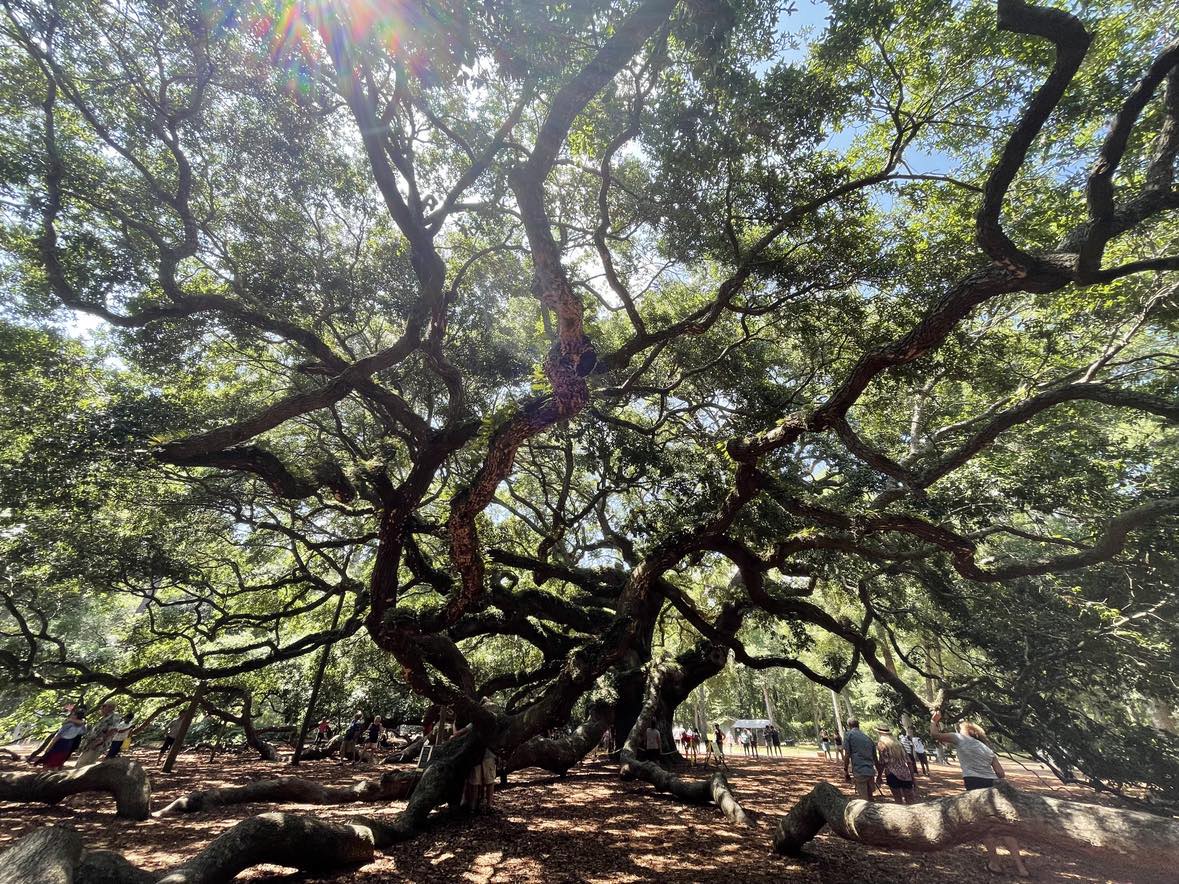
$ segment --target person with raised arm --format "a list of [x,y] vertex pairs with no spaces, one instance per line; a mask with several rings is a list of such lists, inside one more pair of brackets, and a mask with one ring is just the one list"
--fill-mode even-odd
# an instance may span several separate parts
[[[934,712],[931,718],[930,737],[937,742],[954,746],[962,773],[966,791],[991,788],[1006,775],[997,755],[985,741],[986,733],[982,727],[969,721],[960,721],[957,733],[941,731],[941,710]],[[1014,859],[1019,877],[1030,877],[1030,872],[1023,861],[1018,841],[1011,835],[997,836],[992,830],[982,832],[982,840],[988,852],[987,870],[995,874],[1003,874],[996,843],[1001,839]]]

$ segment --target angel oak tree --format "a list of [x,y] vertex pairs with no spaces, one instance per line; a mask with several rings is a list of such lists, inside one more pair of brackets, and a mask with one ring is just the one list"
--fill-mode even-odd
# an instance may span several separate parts
[[[473,729],[438,753],[396,818],[338,832],[341,863],[417,830],[489,747],[515,766],[568,770],[613,725],[626,773],[745,818],[724,778],[685,784],[634,758],[634,735],[649,720],[667,732],[677,705],[732,659],[750,669],[788,669],[837,692],[866,671],[900,712],[925,713],[936,681],[946,702],[1108,789],[1145,781],[1152,800],[1174,797],[1175,742],[1134,718],[1136,705],[1174,706],[1176,457],[1179,51],[1166,11],[1089,3],[1079,12],[1021,2],[836,0],[824,25],[808,32],[771,0],[460,2],[145,3],[140,0],[1,0],[5,330],[0,665],[9,684],[59,691],[91,687],[205,710],[252,733],[251,689],[270,672],[364,632],[421,698],[449,707]],[[304,831],[277,815],[254,825],[270,839]],[[584,714],[584,724],[566,739],[544,736]]]

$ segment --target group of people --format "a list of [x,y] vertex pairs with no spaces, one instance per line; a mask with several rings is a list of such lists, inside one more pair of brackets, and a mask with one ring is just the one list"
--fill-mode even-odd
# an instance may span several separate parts
[[92,724],[86,723],[86,709],[80,704],[70,704],[65,709],[66,717],[41,754],[39,763],[47,769],[60,769],[75,751],[79,751],[76,767],[81,767],[96,763],[104,758],[115,758],[130,741],[131,717],[121,718],[114,702],[105,702],[100,706],[98,719]]
[[[342,763],[355,763],[361,761],[379,749],[391,746],[389,731],[385,726],[381,716],[375,715],[369,720],[362,712],[358,711],[344,733],[341,754]],[[317,728],[317,746],[323,737]]]
[[782,756],[782,739],[780,731],[772,723],[763,728],[760,738],[757,730],[749,729],[738,729],[734,735],[735,739],[742,748],[744,754],[759,757],[759,747],[764,744],[768,756],[774,754]]
[[[928,774],[927,756],[924,741],[915,735],[904,735],[899,739],[883,728],[875,741],[860,729],[857,719],[850,719],[844,743],[843,764],[845,779],[854,781],[857,798],[872,800],[874,792],[886,784],[894,800],[901,804],[915,804],[917,797],[916,780],[918,765]],[[946,733],[941,730],[941,712],[932,715],[929,734],[932,740],[954,747],[960,767],[966,791],[991,788],[1006,775],[997,755],[987,742],[985,730],[976,724],[966,721],[960,723],[957,732]],[[1025,877],[1030,874],[1022,859],[1017,841],[1012,836],[997,836],[987,831],[982,836],[988,852],[988,870],[1001,874],[996,842],[1003,839],[1014,860],[1018,874]]]

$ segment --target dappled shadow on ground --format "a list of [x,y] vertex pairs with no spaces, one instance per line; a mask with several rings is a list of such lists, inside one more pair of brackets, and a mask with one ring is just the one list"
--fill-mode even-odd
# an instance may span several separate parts
[[[835,762],[797,753],[787,758],[730,758],[729,777],[740,800],[759,817],[756,829],[733,829],[713,807],[685,806],[639,782],[621,782],[615,768],[594,759],[561,779],[535,769],[514,774],[508,788],[497,793],[495,814],[458,819],[440,816],[430,830],[357,871],[330,878],[294,874],[278,867],[256,867],[242,878],[273,884],[330,880],[369,884],[395,880],[418,882],[649,882],[894,882],[954,878],[958,884],[991,880],[981,846],[964,846],[929,855],[904,854],[850,843],[828,834],[819,835],[802,861],[771,854],[770,845],[776,819],[822,779],[833,782],[850,793]],[[84,833],[88,847],[116,849],[147,869],[163,869],[176,865],[233,824],[260,811],[279,809],[342,821],[355,814],[390,813],[404,807],[402,802],[321,807],[313,805],[241,805],[180,817],[136,823],[117,819],[109,795],[77,795],[56,806],[0,803],[0,847],[43,825],[68,825]],[[345,784],[357,777],[376,777],[385,767],[356,768],[331,761],[308,762],[298,767],[229,756],[208,764],[203,755],[183,755],[173,775],[158,771],[153,751],[133,752],[152,774],[155,809],[193,789],[233,785],[280,775],[300,775],[323,783]],[[1098,863],[1054,849],[1029,846],[1029,862],[1040,881],[1081,882],[1144,882],[1152,880],[1123,865]],[[1012,772],[1017,787],[1061,797],[1092,800],[1092,795],[1063,789],[1038,768]],[[962,790],[956,768],[932,766],[931,776],[918,778],[922,798],[944,797]],[[3,761],[0,770],[33,770],[31,766]],[[706,768],[685,775],[705,775]]]

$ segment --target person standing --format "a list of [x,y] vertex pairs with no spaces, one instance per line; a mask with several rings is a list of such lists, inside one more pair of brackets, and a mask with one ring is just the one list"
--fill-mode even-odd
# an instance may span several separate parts
[[847,723],[848,729],[845,736],[845,751],[844,766],[845,780],[854,780],[855,791],[858,798],[871,801],[873,791],[873,781],[877,772],[877,750],[875,742],[866,734],[859,729],[858,719],[849,719]]
[[743,754],[748,756],[750,753],[750,736],[748,731],[742,730],[738,738],[743,750]]
[[899,804],[916,804],[916,792],[910,760],[902,744],[888,734],[880,737],[877,744],[879,763],[876,784],[880,786],[882,779],[886,782],[895,801]]
[[645,731],[645,749],[648,760],[657,762],[660,761],[662,748],[661,734],[654,721],[651,721]]
[[166,725],[165,732],[165,739],[158,753],[157,762],[163,759],[164,755],[174,744],[180,733],[182,718],[178,715]]
[[[952,745],[956,752],[961,769],[966,792],[994,787],[998,780],[1005,778],[1005,772],[996,754],[985,741],[986,733],[980,726],[967,721],[959,722],[958,733],[946,733],[941,731],[941,712],[936,710],[931,717],[930,736],[937,742]],[[1012,855],[1019,877],[1030,877],[1030,872],[1023,861],[1018,841],[1011,835],[996,836],[993,830],[986,830],[981,835],[989,856],[986,869],[995,874],[1003,874],[996,843],[1001,839]]]
[[108,759],[118,757],[123,749],[129,747],[131,739],[132,721],[134,717],[134,712],[123,718],[118,729],[114,733],[107,755]]
[[831,756],[830,752],[831,748],[831,744],[829,736],[825,729],[821,732],[820,739],[820,748],[827,760],[831,760]]
[[365,728],[364,715],[358,710],[345,732],[342,748],[342,758],[347,762],[355,762],[357,758],[357,743],[361,738]]
[[370,757],[375,755],[378,749],[380,741],[384,733],[384,728],[381,716],[377,715],[369,725],[366,732],[366,752]]
[[100,706],[100,718],[88,730],[80,745],[80,753],[76,767],[83,767],[97,762],[107,754],[116,733],[122,725],[113,702],[107,701]]
[[842,735],[837,732],[834,737],[834,741],[836,757],[837,762],[842,763],[844,759],[844,749],[843,744],[844,740]]
[[317,747],[327,740],[330,733],[330,725],[327,718],[323,718],[317,725],[314,746]]
[[40,759],[40,764],[47,769],[60,769],[72,753],[86,730],[85,719],[85,709],[80,705],[71,705],[66,707],[66,718]]
[[759,745],[759,738],[756,730],[750,732],[750,744],[753,757],[759,757],[759,753],[758,749]]
[[917,764],[912,736],[906,733],[902,726],[900,733],[899,742],[910,764],[912,771],[915,777],[917,770]]
[[928,758],[925,743],[917,734],[912,737],[914,754],[917,762],[920,766],[924,774],[928,776],[929,774]]

